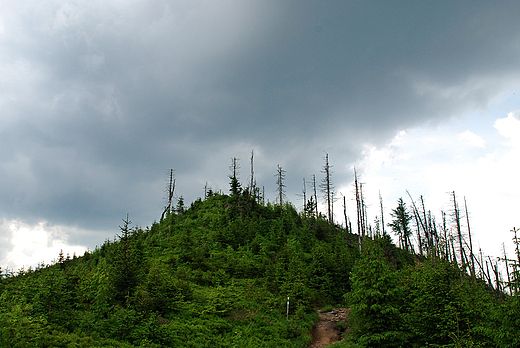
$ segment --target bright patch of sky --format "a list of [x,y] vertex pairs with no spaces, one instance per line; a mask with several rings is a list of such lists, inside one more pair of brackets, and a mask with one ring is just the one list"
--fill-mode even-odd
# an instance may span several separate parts
[[[378,148],[371,146],[366,146],[363,160],[357,164],[363,182],[371,219],[380,214],[378,198],[378,190],[382,193],[385,209],[385,221],[390,221],[389,213],[396,205],[397,198],[402,197],[411,205],[406,189],[416,201],[423,195],[427,209],[441,221],[440,211],[444,210],[449,215],[452,210],[451,192],[455,191],[460,209],[464,210],[464,196],[467,202],[474,245],[482,247],[484,253],[496,256],[502,255],[502,243],[506,243],[506,248],[511,252],[512,246],[510,229],[519,226],[518,207],[520,200],[520,185],[517,185],[520,174],[520,112],[516,111],[495,120],[493,126],[485,128],[479,127],[477,134],[470,130],[460,131],[467,128],[474,129],[471,119],[453,121],[438,127],[420,127],[400,132],[388,145]],[[348,193],[353,189],[344,187]],[[463,218],[464,226],[467,221]]]
[[8,267],[12,270],[16,271],[23,268],[35,267],[40,264],[49,264],[55,262],[58,258],[61,251],[65,257],[82,256],[87,249],[87,246],[75,245],[71,245],[68,240],[68,236],[78,232],[68,227],[50,226],[43,221],[35,225],[29,225],[16,220],[9,221],[4,219],[0,226],[0,230],[3,236],[0,258],[0,265],[4,270]]

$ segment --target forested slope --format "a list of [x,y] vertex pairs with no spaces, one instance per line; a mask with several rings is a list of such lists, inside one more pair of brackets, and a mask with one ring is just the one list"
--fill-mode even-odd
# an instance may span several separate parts
[[[163,220],[144,230],[124,223],[115,241],[107,241],[94,251],[79,258],[59,259],[56,264],[27,271],[17,277],[5,277],[1,283],[1,342],[3,346],[66,346],[73,343],[82,346],[139,346],[216,347],[245,346],[292,347],[305,346],[310,338],[310,329],[316,316],[313,306],[341,302],[349,287],[349,273],[359,253],[356,239],[339,228],[328,224],[323,218],[307,218],[299,214],[289,205],[259,205],[246,194],[236,195],[212,195],[205,200],[197,200],[187,209],[181,206]],[[286,296],[290,297],[289,322],[286,318]]]
[[328,305],[344,305],[352,308],[346,339],[336,345],[367,347],[479,346],[518,347],[520,343],[516,335],[520,322],[520,308],[518,297],[498,294],[481,281],[472,278],[457,265],[437,257],[420,257],[396,247],[387,235],[375,239],[364,238],[360,249],[358,237],[314,214],[299,213],[289,204],[280,205],[262,204],[245,190],[227,195],[210,193],[206,199],[194,201],[188,209],[181,203],[161,221],[145,229],[133,227],[128,219],[124,220],[115,239],[78,258],[66,258],[60,255],[55,263],[9,275],[4,273],[0,283],[0,346],[8,347],[305,347],[309,345],[311,328],[317,317],[315,309]]

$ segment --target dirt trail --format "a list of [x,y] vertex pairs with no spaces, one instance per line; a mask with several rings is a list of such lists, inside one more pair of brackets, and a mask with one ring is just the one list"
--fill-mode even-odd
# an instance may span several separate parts
[[336,323],[341,321],[346,322],[348,318],[349,308],[333,308],[332,310],[325,312],[318,310],[319,320],[313,328],[311,333],[312,341],[308,348],[322,348],[341,339],[340,335],[341,333]]

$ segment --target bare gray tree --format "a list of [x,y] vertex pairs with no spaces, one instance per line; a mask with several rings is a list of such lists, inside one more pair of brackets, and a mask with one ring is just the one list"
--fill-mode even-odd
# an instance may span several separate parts
[[160,221],[162,221],[167,213],[170,214],[172,209],[172,201],[174,193],[175,187],[175,179],[173,178],[173,174],[174,170],[172,169],[171,168],[170,173],[169,184],[167,188],[168,202],[167,206],[166,207],[161,216]]
[[331,178],[332,172],[332,167],[329,163],[329,157],[327,152],[325,158],[325,163],[323,167],[322,172],[325,176],[320,187],[324,195],[327,205],[327,211],[328,215],[327,215],[329,223],[333,223],[333,207],[334,193],[334,189]]
[[279,165],[277,165],[277,172],[275,175],[277,179],[276,183],[278,187],[278,198],[280,206],[283,206],[283,203],[285,195],[285,189],[286,185],[284,183],[286,171]]

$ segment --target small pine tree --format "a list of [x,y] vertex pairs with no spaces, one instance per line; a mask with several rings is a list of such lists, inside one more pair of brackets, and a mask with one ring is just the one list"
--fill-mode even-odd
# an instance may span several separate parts
[[352,338],[364,347],[402,347],[404,340],[402,329],[402,316],[399,309],[401,295],[399,291],[397,274],[385,255],[385,244],[389,242],[385,239],[379,239],[375,241],[366,238],[363,242],[362,255],[354,267],[351,275],[352,289],[346,296],[351,306]]
[[186,208],[185,209],[184,203],[184,199],[182,195],[178,199],[176,207],[175,212],[180,215],[184,213]]
[[392,210],[391,215],[394,218],[390,224],[389,222],[389,227],[391,227],[394,233],[399,236],[400,244],[407,250],[409,250],[409,240],[411,232],[409,225],[409,223],[412,217],[410,215],[404,202],[402,198],[398,198],[398,206]]
[[230,191],[232,196],[239,196],[241,192],[241,186],[238,179],[239,173],[239,168],[238,159],[235,157],[232,158],[232,163],[229,169],[233,172],[229,175],[230,183]]

